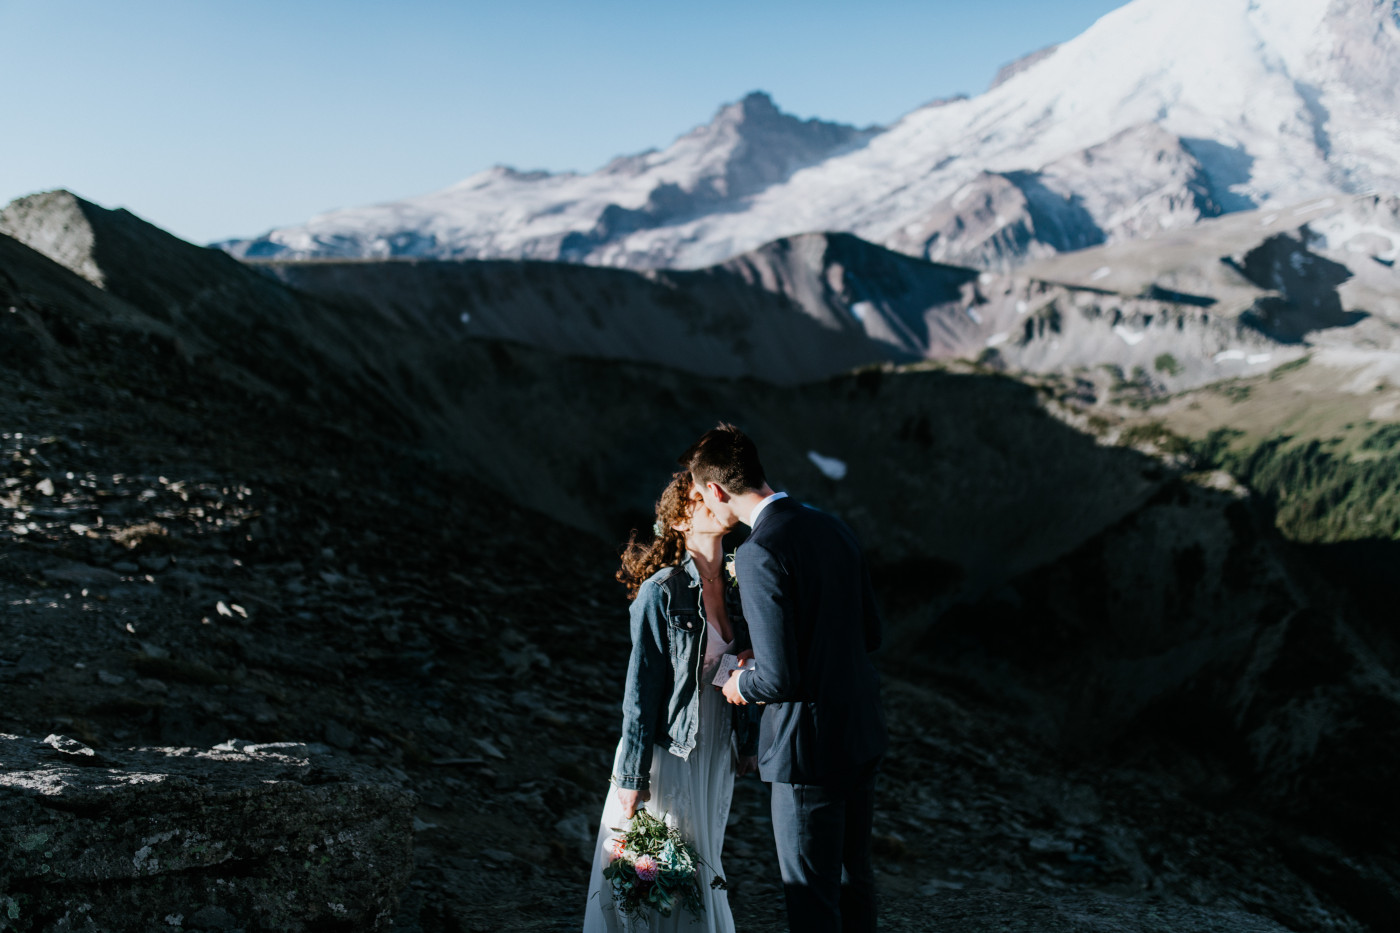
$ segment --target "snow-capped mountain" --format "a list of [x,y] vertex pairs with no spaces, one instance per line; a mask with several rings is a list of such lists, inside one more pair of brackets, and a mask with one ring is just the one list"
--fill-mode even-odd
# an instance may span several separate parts
[[1044,255],[1153,234],[1228,212],[1326,195],[1400,189],[1400,0],[1136,0],[1106,16],[1077,38],[1017,62],[983,95],[922,106],[885,130],[863,130],[782,115],[765,95],[753,94],[663,150],[619,159],[591,175],[526,173],[498,167],[437,193],[395,203],[333,212],[253,240],[222,244],[237,256],[289,258],[339,256],[527,257],[639,268],[709,266],[781,237],[812,231],[844,231],[921,258],[999,269]]
[[[789,178],[795,171],[863,143],[878,131],[813,120],[802,120],[779,111],[767,94],[755,92],[721,109],[710,123],[696,128],[665,149],[617,158],[593,174],[522,172],[498,165],[442,191],[389,204],[332,212],[312,219],[304,226],[275,230],[260,239],[219,244],[240,257],[257,258],[429,256],[443,258],[529,258],[588,262],[599,249],[637,232],[732,209],[757,193]],[[638,266],[666,266],[664,255],[653,262],[625,263]]]

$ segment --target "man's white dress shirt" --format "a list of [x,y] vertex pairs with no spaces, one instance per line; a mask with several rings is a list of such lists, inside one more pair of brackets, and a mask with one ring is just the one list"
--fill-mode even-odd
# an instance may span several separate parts
[[[747,523],[751,529],[756,525],[760,515],[767,506],[773,502],[788,496],[787,492],[776,492],[762,500],[753,510]],[[736,681],[736,689],[742,698],[747,702],[747,698],[743,695],[741,686],[742,680],[742,674],[748,670],[741,668]]]

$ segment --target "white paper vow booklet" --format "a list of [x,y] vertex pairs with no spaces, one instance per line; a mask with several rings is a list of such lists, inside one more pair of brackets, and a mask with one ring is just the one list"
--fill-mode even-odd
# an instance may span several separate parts
[[724,654],[721,658],[718,670],[712,682],[713,685],[722,687],[728,682],[731,672],[740,668],[740,664],[737,656],[732,654]]

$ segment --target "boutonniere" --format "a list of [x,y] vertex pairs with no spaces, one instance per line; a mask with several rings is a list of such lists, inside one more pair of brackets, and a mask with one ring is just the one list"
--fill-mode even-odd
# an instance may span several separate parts
[[725,567],[727,574],[729,587],[738,587],[738,581],[736,563],[736,554],[730,553],[725,562]]

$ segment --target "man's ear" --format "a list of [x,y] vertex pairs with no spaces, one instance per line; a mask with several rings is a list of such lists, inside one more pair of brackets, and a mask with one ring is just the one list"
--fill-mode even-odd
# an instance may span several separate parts
[[724,488],[717,483],[713,482],[705,484],[709,489],[716,500],[722,503],[730,500],[730,495]]

